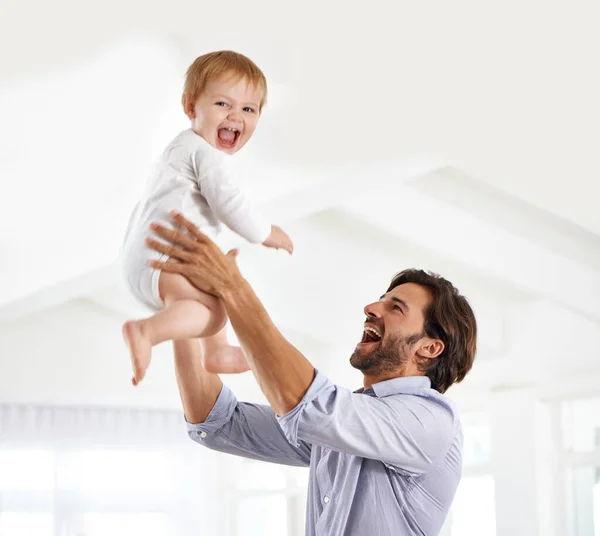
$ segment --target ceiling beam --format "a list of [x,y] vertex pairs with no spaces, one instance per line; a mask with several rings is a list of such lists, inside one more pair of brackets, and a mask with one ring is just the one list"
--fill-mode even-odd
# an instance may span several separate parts
[[327,174],[322,174],[317,180],[306,183],[298,189],[264,202],[261,206],[265,213],[271,217],[273,221],[282,222],[287,222],[301,219],[326,209],[338,206],[342,203],[359,198],[369,191],[378,191],[397,184],[426,175],[447,165],[446,161],[431,155],[415,155],[401,158],[392,163],[374,163],[367,165],[357,165],[350,167],[339,167]]
[[[401,159],[395,163],[347,168],[339,168],[302,184],[302,187],[292,192],[280,194],[271,199],[265,199],[265,191],[262,197],[261,209],[272,221],[283,224],[304,218],[342,202],[360,198],[366,190],[378,190],[431,172],[444,166],[444,162],[434,157],[418,155]],[[4,322],[51,307],[80,296],[87,296],[118,282],[117,269],[113,263],[45,288],[26,296],[3,305],[0,309],[0,322]],[[225,246],[239,244],[239,238],[226,233],[220,242]]]
[[119,280],[116,264],[111,264],[54,284],[22,298],[8,303],[0,307],[0,324],[10,322],[24,316],[30,315],[61,304],[65,302],[100,290],[114,284]]
[[554,249],[526,237],[517,230],[508,230],[503,226],[487,218],[485,214],[474,215],[452,205],[434,198],[406,185],[398,185],[385,193],[366,194],[361,199],[344,205],[350,216],[359,218],[364,222],[384,229],[409,242],[421,245],[437,253],[457,260],[507,283],[538,298],[543,298],[600,323],[600,272],[564,254],[561,249]]

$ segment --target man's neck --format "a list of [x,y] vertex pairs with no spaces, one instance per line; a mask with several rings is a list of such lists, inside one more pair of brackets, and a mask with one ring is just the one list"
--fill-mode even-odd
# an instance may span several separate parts
[[371,388],[374,384],[396,378],[414,376],[425,376],[414,363],[407,363],[401,368],[394,371],[373,374],[365,373],[363,383],[365,389]]

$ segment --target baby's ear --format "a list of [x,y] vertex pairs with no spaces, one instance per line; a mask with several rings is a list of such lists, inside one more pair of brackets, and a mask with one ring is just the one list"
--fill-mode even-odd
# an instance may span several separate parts
[[182,104],[185,114],[191,119],[195,119],[195,102],[188,94],[184,93],[182,96]]

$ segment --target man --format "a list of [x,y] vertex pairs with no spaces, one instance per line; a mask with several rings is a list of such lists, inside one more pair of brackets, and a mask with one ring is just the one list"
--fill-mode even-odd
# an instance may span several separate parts
[[459,483],[462,465],[462,432],[458,416],[451,402],[443,394],[453,383],[461,381],[473,365],[476,346],[476,322],[470,305],[446,279],[413,269],[398,274],[380,299],[365,307],[366,318],[363,336],[349,362],[364,373],[364,387],[355,393],[333,384],[281,335],[256,296],[237,268],[235,249],[224,256],[218,247],[179,214],[173,214],[174,223],[188,232],[182,233],[153,224],[155,233],[178,247],[147,238],[148,245],[170,257],[172,263],[153,262],[153,267],[186,276],[196,287],[221,299],[258,383],[271,407],[239,402],[217,375],[204,371],[200,364],[199,345],[181,341],[176,363],[176,371],[190,437],[210,449],[281,464],[310,466],[306,527],[307,536],[371,535],[382,536],[438,536]]

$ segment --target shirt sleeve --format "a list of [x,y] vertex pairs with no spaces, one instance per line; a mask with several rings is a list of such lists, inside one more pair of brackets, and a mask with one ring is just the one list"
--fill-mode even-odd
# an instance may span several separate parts
[[263,243],[271,232],[271,225],[260,213],[248,196],[236,183],[232,166],[228,160],[228,156],[207,145],[193,152],[193,165],[196,175],[200,192],[217,218],[234,232],[252,243]]
[[308,443],[348,454],[380,461],[403,473],[410,475],[424,474],[445,457],[451,446],[457,430],[453,407],[436,398],[416,395],[396,395],[380,398],[352,392],[344,388],[334,385],[323,375],[318,373],[302,401],[288,413],[277,419],[285,435],[292,444]]
[[311,445],[298,440],[294,445],[290,444],[277,422],[275,413],[269,406],[238,402],[234,394],[227,386],[224,385],[213,408],[204,423],[196,424],[187,423],[188,434],[191,439],[213,450],[258,460],[293,466],[310,466]]

